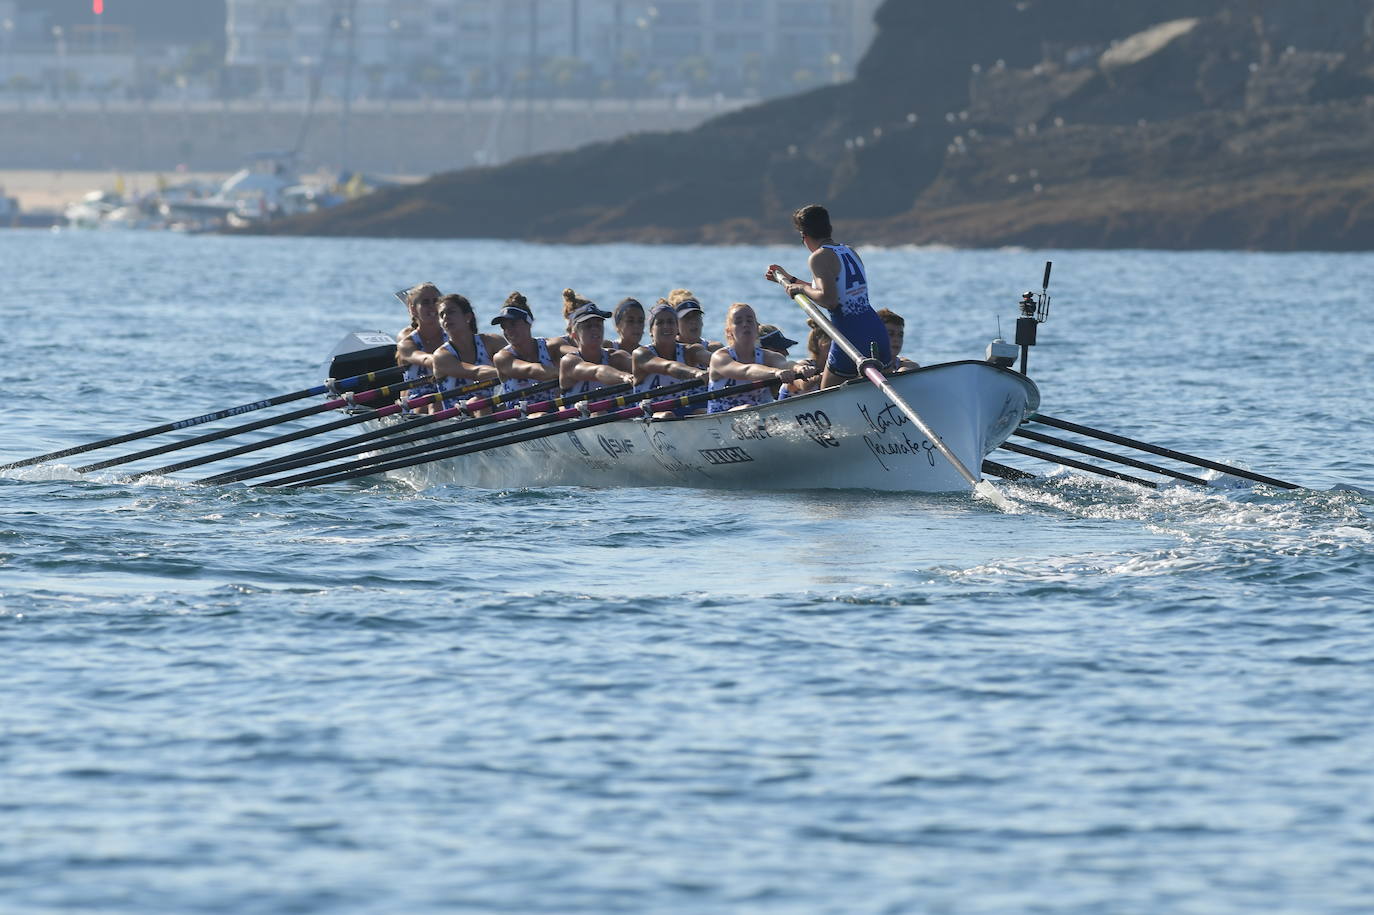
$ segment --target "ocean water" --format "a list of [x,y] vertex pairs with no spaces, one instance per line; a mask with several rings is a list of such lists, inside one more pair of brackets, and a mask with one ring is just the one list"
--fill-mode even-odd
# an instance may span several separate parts
[[[1011,337],[1017,299],[1054,259],[1053,310],[1030,361],[1047,413],[1258,470],[1305,486],[1292,492],[1233,482],[1150,491],[1000,453],[1040,478],[1000,486],[1011,511],[966,496],[560,489],[499,492],[366,481],[299,491],[214,487],[48,465],[0,474],[0,766],[0,910],[9,913],[757,912],[762,913],[1363,913],[1374,909],[1374,416],[1374,255],[890,249],[865,251],[877,299],[908,316],[907,353],[924,363],[979,356],[998,325]],[[799,333],[803,318],[760,274],[771,260],[801,271],[799,248],[563,247],[505,243],[233,238],[0,232],[0,313],[11,354],[1,367],[0,462],[313,385],[329,348],[347,332],[403,324],[390,290],[424,279],[467,293],[483,314],[518,287],[547,319],[568,284],[604,303],[693,287],[716,326],[728,301],[753,301],[764,318]]]

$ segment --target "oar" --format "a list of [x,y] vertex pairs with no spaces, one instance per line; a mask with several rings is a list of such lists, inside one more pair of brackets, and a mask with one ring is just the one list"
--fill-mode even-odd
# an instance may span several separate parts
[[398,376],[404,370],[399,366],[334,381],[332,390],[329,383],[278,396],[148,428],[28,458],[0,466],[0,471],[28,466],[191,427],[302,399],[360,387],[364,385],[385,381]]
[[[256,486],[313,485],[313,480],[328,477],[331,482],[336,478],[347,479],[381,472],[375,468],[384,465],[388,469],[428,462],[434,458],[416,455],[430,455],[443,449],[445,454],[450,453],[455,446],[488,440],[533,427],[547,425],[586,413],[599,413],[616,406],[626,406],[634,396],[620,396],[586,403],[579,407],[569,407],[534,417],[522,418],[526,412],[540,412],[553,405],[553,401],[530,403],[518,409],[510,409],[435,431],[418,433],[403,438],[438,435],[472,427],[480,423],[500,423],[492,428],[483,428],[469,434],[444,438],[427,444],[396,450],[354,461],[316,469],[287,477],[264,481]],[[658,393],[686,390],[701,385],[698,379],[656,389]],[[580,400],[593,395],[601,395],[601,389],[581,395],[566,395],[558,400]],[[345,471],[352,476],[341,476]],[[499,422],[508,419],[512,422]]]
[[[424,457],[393,460],[356,470],[320,476],[293,485],[312,486],[343,481],[432,462],[555,435],[675,408],[696,406],[716,398],[743,393],[776,384],[776,380],[768,379],[717,390],[656,401],[626,405],[631,398],[621,396],[608,401],[620,408],[582,418],[579,410],[565,410],[560,413],[581,417],[546,428],[534,429],[513,435],[488,435],[481,441],[432,453]],[[700,380],[655,389],[657,394],[680,388],[698,387]],[[588,409],[594,411],[607,401],[589,405]],[[269,481],[259,486],[288,484]],[[513,431],[511,426],[505,426],[499,432]]]
[[1134,483],[1153,489],[1158,488],[1155,482],[1136,477],[1113,470],[1099,467],[1070,458],[1019,445],[1009,442],[1003,442],[999,448],[1048,462],[1116,479]]
[[1111,433],[1037,413],[1030,417],[1031,421],[1047,425],[1143,451],[1234,476],[1286,489],[1300,489],[1297,485],[1246,470]]
[[1121,456],[1099,449],[1030,430],[1017,428],[1012,434],[1044,444],[1051,445],[1127,466],[1160,474],[1205,487],[1209,484],[1201,478],[1126,456]]
[[[863,354],[838,330],[821,309],[806,295],[800,293],[792,298],[816,323],[854,362],[862,374],[905,414],[950,463],[972,490],[1007,510],[1011,504],[990,481],[977,479],[911,405],[895,391],[882,374],[880,365],[872,357]],[[786,278],[781,271],[774,271],[774,280],[786,288]]]
[[353,405],[358,402],[367,403],[392,400],[400,391],[432,380],[432,376],[424,376],[401,384],[386,386],[347,397],[331,400],[324,403],[218,431],[197,436],[85,466],[74,468],[78,472],[83,473],[107,468],[243,433]]
[[985,474],[1013,481],[1036,479],[1036,474],[993,461],[986,458],[982,463],[981,470]]
[[[398,442],[404,433],[457,415],[461,412],[484,410],[526,397],[559,385],[556,379],[513,392],[497,394],[468,404],[451,407],[429,414],[412,417],[398,424],[392,424],[309,449],[289,456],[274,458],[201,479],[197,483],[215,485],[237,482],[268,474],[297,468],[358,453]],[[383,411],[379,411],[367,419],[378,418]],[[442,395],[449,400],[452,392]],[[354,447],[369,442],[377,444]]]
[[494,380],[473,384],[441,394],[435,393],[407,400],[403,403],[393,403],[376,410],[308,428],[246,444],[222,451],[139,473],[134,476],[135,480],[154,475],[165,475],[259,450],[321,434],[397,413],[407,409],[416,409],[447,399],[460,396],[490,387],[498,382]]
[[[554,380],[512,392],[505,393],[464,405],[457,405],[420,418],[417,422],[388,426],[292,456],[257,464],[199,482],[215,484],[234,482],[335,460],[383,448],[392,448],[412,442],[485,426],[525,412],[543,412],[552,405],[562,406],[580,401],[594,393],[622,389],[630,385],[623,385],[579,395],[563,395],[552,400],[530,401],[525,399],[533,393],[559,384]],[[465,414],[524,400],[523,407],[496,414],[472,418],[421,431],[412,430]],[[333,468],[323,468],[318,472],[330,472]],[[428,447],[442,447],[443,442]]]

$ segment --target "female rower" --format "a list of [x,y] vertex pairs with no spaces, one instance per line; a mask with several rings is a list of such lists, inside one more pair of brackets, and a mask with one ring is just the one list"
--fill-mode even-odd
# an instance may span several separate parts
[[616,335],[615,339],[607,341],[608,348],[620,350],[632,354],[641,344],[646,326],[645,310],[639,301],[628,296],[614,307],[612,314]]
[[[407,306],[413,316],[414,328],[399,338],[396,353],[397,364],[405,368],[403,375],[404,381],[413,381],[423,376],[432,374],[434,369],[434,354],[448,339],[439,322],[437,305],[440,291],[433,284],[425,283],[413,288],[407,297]],[[436,392],[437,388],[433,383],[409,387],[404,396],[412,398]]]
[[558,379],[558,365],[551,353],[549,340],[534,337],[531,328],[534,319],[525,297],[517,291],[508,296],[500,313],[491,321],[492,325],[499,326],[508,344],[492,355],[492,361],[498,371],[504,392],[511,393],[545,381]]
[[[756,381],[776,381],[784,384],[808,375],[807,371],[795,369],[781,354],[758,347],[758,322],[752,307],[744,303],[734,303],[728,308],[725,326],[726,345],[712,355],[710,365],[710,390],[719,391]],[[747,392],[715,398],[710,401],[708,413],[717,413],[742,407],[770,402],[775,398],[766,386]]]
[[563,316],[565,323],[565,332],[562,336],[548,340],[551,346],[556,343],[556,351],[554,355],[556,359],[561,359],[562,355],[577,351],[579,345],[573,332],[571,317],[574,311],[586,304],[590,304],[590,300],[578,294],[571,288],[565,288],[562,293],[563,305]]
[[604,348],[604,319],[612,316],[589,301],[571,312],[569,320],[574,336],[578,343],[578,349],[563,356],[559,364],[560,385],[567,394],[583,394],[602,386],[633,382],[629,353]]
[[[649,318],[650,344],[636,349],[633,354],[635,393],[649,393],[659,388],[686,380],[707,380],[711,353],[701,344],[685,344],[678,341],[678,320],[676,311],[664,301],[650,309]],[[672,412],[678,416],[701,411],[677,406]],[[693,394],[695,390],[683,393]]]
[[827,358],[832,341],[825,331],[813,325],[807,337],[806,346],[808,355],[796,363],[796,368],[810,370],[814,372],[808,377],[800,377],[781,389],[779,399],[818,390],[820,386],[820,375]]
[[438,312],[439,321],[448,339],[433,355],[433,369],[441,392],[460,387],[471,382],[496,380],[499,374],[490,356],[505,345],[505,341],[495,335],[478,333],[475,315],[468,299],[460,294],[448,294],[439,299]]
[[419,299],[432,297],[437,301],[440,295],[439,289],[434,283],[425,282],[405,290],[399,291],[395,294],[407,307],[409,322],[403,330],[397,333],[396,338],[398,343],[416,329],[417,325],[416,307]]
[[679,341],[688,345],[702,345],[709,351],[715,351],[721,347],[723,343],[703,340],[704,311],[698,300],[690,290],[680,288],[672,291],[666,299],[659,299],[659,302],[666,302],[674,307],[677,313],[679,322]]

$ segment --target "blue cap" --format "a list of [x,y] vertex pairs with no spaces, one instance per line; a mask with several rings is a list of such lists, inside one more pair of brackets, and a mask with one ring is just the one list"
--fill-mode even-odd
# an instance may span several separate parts
[[600,309],[595,303],[587,302],[570,313],[568,320],[569,326],[574,326],[588,320],[595,319],[604,319],[612,317],[610,313]]
[[518,319],[526,322],[532,324],[534,320],[532,312],[525,308],[511,305],[512,306],[505,306],[501,311],[490,323],[493,325],[499,325],[507,320]]

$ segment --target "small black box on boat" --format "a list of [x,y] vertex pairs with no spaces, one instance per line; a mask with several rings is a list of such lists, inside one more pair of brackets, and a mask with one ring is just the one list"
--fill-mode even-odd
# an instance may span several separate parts
[[325,368],[325,378],[342,379],[377,371],[395,366],[396,341],[391,335],[378,331],[351,333],[334,347]]

